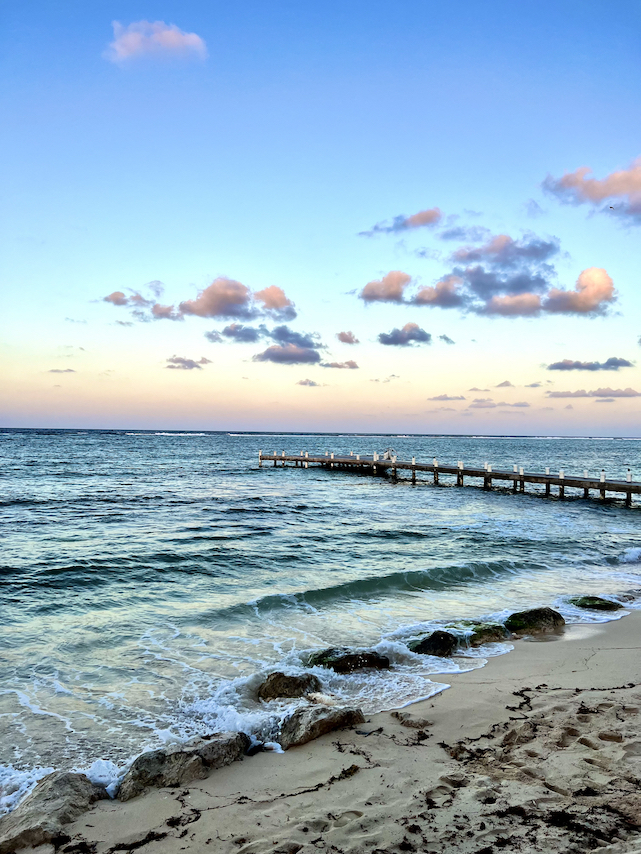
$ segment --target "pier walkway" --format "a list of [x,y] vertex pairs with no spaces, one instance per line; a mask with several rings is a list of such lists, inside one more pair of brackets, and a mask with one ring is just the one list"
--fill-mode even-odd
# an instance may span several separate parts
[[553,475],[548,467],[544,473],[526,472],[522,467],[514,466],[512,471],[496,469],[487,463],[481,468],[464,466],[461,460],[455,465],[441,465],[435,458],[431,464],[417,462],[415,456],[409,461],[399,460],[396,456],[380,455],[375,452],[371,455],[353,454],[344,457],[326,451],[324,455],[301,452],[297,455],[281,453],[266,454],[260,450],[258,455],[260,467],[264,463],[271,463],[275,466],[289,464],[306,468],[310,465],[318,465],[328,469],[345,470],[373,475],[389,475],[393,480],[397,480],[399,471],[409,471],[413,485],[417,482],[417,473],[424,472],[431,474],[435,485],[439,484],[441,475],[455,476],[456,486],[465,486],[465,479],[483,480],[483,489],[491,490],[493,481],[511,482],[512,492],[525,492],[525,484],[544,484],[546,497],[551,494],[551,488],[555,487],[559,498],[564,498],[566,488],[575,488],[583,491],[583,497],[588,499],[591,490],[597,492],[602,500],[608,492],[622,494],[628,507],[632,505],[632,496],[641,494],[641,482],[632,481],[630,468],[624,480],[606,479],[603,469],[598,477],[590,477],[585,470],[583,476],[568,475],[562,470]]

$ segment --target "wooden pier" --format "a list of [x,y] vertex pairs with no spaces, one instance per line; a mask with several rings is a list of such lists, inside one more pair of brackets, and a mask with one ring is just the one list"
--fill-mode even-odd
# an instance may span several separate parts
[[258,455],[260,467],[264,463],[284,466],[288,463],[307,468],[311,465],[316,465],[329,469],[344,470],[379,476],[391,476],[392,480],[398,480],[398,472],[409,472],[412,485],[417,483],[417,472],[431,473],[434,485],[438,485],[442,475],[454,476],[456,486],[465,486],[465,479],[482,480],[483,489],[490,490],[494,481],[511,483],[512,493],[525,492],[526,483],[545,485],[545,496],[550,496],[554,487],[559,498],[564,498],[566,488],[582,489],[584,498],[590,498],[590,491],[597,492],[601,499],[606,499],[606,493],[623,494],[626,506],[632,506],[632,496],[641,494],[641,482],[632,481],[630,468],[624,480],[606,479],[603,469],[598,477],[590,477],[585,470],[584,476],[568,475],[562,470],[552,475],[548,467],[544,473],[527,472],[521,467],[514,465],[512,471],[495,469],[487,462],[483,468],[466,467],[461,460],[455,465],[441,465],[435,458],[431,464],[417,462],[414,456],[411,461],[399,460],[396,456],[380,455],[375,452],[371,455],[353,454],[344,457],[326,451],[324,455],[301,452],[297,455],[281,453],[266,454],[260,450]]

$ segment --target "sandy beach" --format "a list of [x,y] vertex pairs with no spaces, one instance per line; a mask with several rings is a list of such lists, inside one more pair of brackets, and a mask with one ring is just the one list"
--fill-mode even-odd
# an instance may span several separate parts
[[[65,853],[135,851],[169,854],[177,851],[292,854],[319,851],[346,852],[447,851],[488,854],[502,850],[579,852],[601,848],[613,852],[641,851],[641,739],[639,712],[641,708],[640,613],[634,613],[618,621],[592,626],[567,626],[561,633],[536,640],[516,640],[514,652],[491,660],[485,668],[451,677],[451,690],[395,713],[380,713],[356,728],[337,731],[282,754],[262,753],[217,771],[182,788],[156,790],[128,802],[102,801],[65,829],[68,837],[55,849]],[[52,844],[35,849],[41,854],[54,851]]]

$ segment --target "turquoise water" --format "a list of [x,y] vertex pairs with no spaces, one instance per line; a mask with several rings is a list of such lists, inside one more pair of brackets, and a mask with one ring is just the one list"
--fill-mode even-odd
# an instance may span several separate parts
[[330,645],[375,646],[390,656],[394,665],[388,673],[343,676],[320,671],[324,690],[371,713],[440,691],[454,671],[483,665],[488,655],[507,651],[502,644],[449,661],[410,654],[404,641],[427,629],[461,619],[503,615],[522,606],[554,604],[571,620],[604,618],[574,611],[563,599],[577,593],[617,594],[641,586],[641,507],[569,496],[564,502],[504,491],[400,482],[317,469],[257,467],[257,451],[368,453],[393,445],[401,458],[480,465],[564,468],[567,475],[588,471],[623,478],[628,467],[641,480],[641,445],[638,441],[592,439],[279,435],[105,431],[0,431],[1,529],[0,734],[0,804],[7,809],[46,768],[83,768],[98,780],[113,781],[140,750],[216,728],[242,728],[264,738],[272,737],[288,706],[269,709],[255,700],[259,678],[275,666],[296,672],[306,652]]

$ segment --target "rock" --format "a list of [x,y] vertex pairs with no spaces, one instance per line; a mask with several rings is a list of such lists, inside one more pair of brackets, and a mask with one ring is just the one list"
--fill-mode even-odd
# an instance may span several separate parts
[[94,803],[98,800],[109,798],[104,787],[94,784],[84,774],[56,771],[42,778],[30,794],[11,813],[0,818],[0,854],[10,854],[17,849],[29,846],[34,847],[51,842],[62,834],[62,826],[74,821]]
[[507,636],[507,632],[504,626],[500,624],[486,623],[474,624],[472,633],[467,639],[470,646],[477,647],[483,644],[491,642],[502,642]]
[[360,709],[346,708],[330,708],[318,706],[308,706],[297,710],[283,722],[279,737],[279,741],[283,749],[287,750],[288,748],[304,744],[319,737],[327,732],[365,722],[365,719]]
[[584,596],[568,599],[569,602],[579,608],[603,611],[615,611],[621,609],[623,606],[617,602],[608,600],[595,596]]
[[407,645],[412,652],[443,657],[450,656],[458,645],[458,641],[457,637],[450,633],[445,631],[438,630],[433,632],[429,635],[415,641],[410,641]]
[[410,713],[399,710],[391,713],[392,717],[397,719],[402,726],[422,730],[427,728],[433,725],[432,722],[425,718],[419,717]]
[[308,694],[321,691],[321,682],[314,674],[307,674],[299,676],[287,675],[281,672],[275,672],[270,674],[258,689],[258,699],[268,701],[280,698],[295,698],[302,697]]
[[548,607],[543,607],[515,613],[509,616],[505,622],[505,626],[508,631],[514,634],[537,633],[551,631],[565,625],[565,621],[561,614]]
[[324,666],[342,674],[350,673],[356,670],[369,668],[374,669],[388,669],[390,665],[389,658],[379,654],[372,650],[357,652],[352,652],[347,648],[329,648],[310,655],[307,661],[308,666]]
[[187,744],[173,748],[146,752],[137,757],[124,778],[118,792],[118,799],[125,801],[137,796],[150,787],[158,788],[182,785],[194,779],[203,779],[211,770],[228,765],[242,757],[250,745],[250,738],[243,733],[226,732],[213,734],[198,738]]

